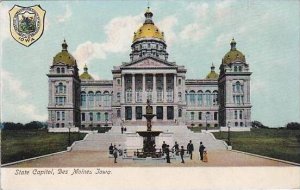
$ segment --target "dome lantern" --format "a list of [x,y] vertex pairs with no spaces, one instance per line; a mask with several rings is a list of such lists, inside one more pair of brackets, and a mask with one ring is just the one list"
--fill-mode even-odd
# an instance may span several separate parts
[[215,71],[215,67],[213,63],[212,64],[210,73],[206,76],[206,79],[211,80],[217,80],[219,76]]
[[62,44],[62,51],[67,51],[68,46],[65,39],[64,40]]
[[233,37],[230,43],[231,47],[231,50],[236,50],[236,43],[234,39]]
[[80,75],[80,79],[83,80],[93,80],[93,78],[88,72],[88,68],[86,64],[85,64],[84,68],[84,72]]

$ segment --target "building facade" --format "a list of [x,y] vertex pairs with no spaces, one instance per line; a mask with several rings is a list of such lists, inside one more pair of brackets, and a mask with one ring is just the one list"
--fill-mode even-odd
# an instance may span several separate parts
[[130,56],[130,60],[118,66],[114,66],[112,70],[113,80],[95,80],[88,72],[87,66],[84,67],[84,72],[79,76],[76,60],[67,50],[67,43],[63,41],[62,50],[53,59],[53,63],[48,74],[49,82],[49,90],[48,119],[49,127],[59,127],[74,126],[82,128],[88,128],[104,126],[137,125],[144,125],[146,121],[142,115],[146,113],[146,101],[150,100],[156,115],[153,120],[153,125],[200,126],[209,128],[223,126],[250,127],[251,115],[250,90],[250,71],[244,55],[236,49],[236,42],[232,39],[230,51],[224,57],[220,66],[220,77],[216,72],[213,63],[209,73],[205,79],[187,79],[185,66],[168,61],[167,45],[163,33],[156,27],[152,19],[153,13],[148,9],[145,14],[145,20],[142,26],[134,33]]

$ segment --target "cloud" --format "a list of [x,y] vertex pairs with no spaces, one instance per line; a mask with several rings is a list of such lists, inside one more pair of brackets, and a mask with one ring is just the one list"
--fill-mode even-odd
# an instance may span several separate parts
[[223,0],[225,1],[220,1],[216,3],[215,15],[217,20],[222,20],[226,17],[231,16],[233,13],[231,7],[235,1],[236,0],[225,0],[227,1]]
[[[4,115],[9,112],[14,113],[19,115],[14,115],[14,114],[7,116],[13,118],[3,118],[10,121],[14,121],[14,120],[18,121],[21,119],[17,117],[23,116],[22,117],[22,119],[25,120],[29,121],[36,120],[43,121],[47,119],[47,114],[40,114],[37,110],[36,106],[32,104],[24,103],[30,101],[30,96],[31,94],[24,89],[22,85],[22,82],[17,79],[16,78],[13,74],[3,69],[1,71],[1,92],[2,90],[4,96],[2,96],[3,100],[2,105],[1,109],[2,107],[5,112],[2,114]],[[14,97],[11,100],[10,97]]]
[[174,16],[170,16],[166,17],[162,20],[157,23],[158,28],[160,28],[160,30],[164,32],[165,36],[166,43],[167,43],[169,47],[176,39],[176,35],[174,29],[174,28],[177,24],[178,23],[178,19],[173,15]]
[[117,17],[112,19],[108,24],[104,26],[104,30],[107,37],[105,42],[101,43],[88,41],[78,45],[74,53],[76,59],[79,67],[81,69],[83,68],[84,64],[88,64],[89,61],[93,59],[106,59],[107,53],[122,53],[128,51],[130,47],[132,41],[131,40],[133,36],[133,32],[141,25],[142,21],[142,14],[134,16]]
[[209,6],[207,3],[198,3],[192,2],[188,5],[187,6],[187,10],[194,13],[196,17],[196,18],[201,19],[203,19],[207,14],[208,16],[208,12]]
[[65,22],[72,16],[72,12],[70,6],[67,4],[65,7],[65,11],[63,15],[61,15],[57,16],[57,21],[61,23]]
[[23,104],[25,105],[21,105],[17,106],[17,111],[18,113],[22,113],[22,117],[29,118],[33,121],[33,120],[38,121],[46,121],[47,119],[47,114],[40,114],[37,110],[35,106],[31,104]]
[[10,34],[10,28],[9,21],[10,23],[9,13],[8,13],[10,9],[8,6],[3,6],[3,3],[0,10],[0,20],[1,24],[0,31],[0,41],[2,41],[2,43],[5,39],[9,38]]
[[185,26],[184,28],[180,33],[180,38],[184,40],[190,40],[195,42],[200,40],[204,38],[207,33],[208,35],[208,33],[210,29],[209,27],[198,23],[193,23]]

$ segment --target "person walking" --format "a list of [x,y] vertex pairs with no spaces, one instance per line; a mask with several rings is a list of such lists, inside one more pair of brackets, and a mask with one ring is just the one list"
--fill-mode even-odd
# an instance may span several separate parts
[[114,147],[113,146],[111,142],[111,145],[109,147],[109,154],[113,154]]
[[170,152],[169,145],[166,145],[166,146],[165,150],[167,163],[170,163]]
[[121,134],[123,134],[124,129],[122,125],[121,128]]
[[192,156],[194,149],[194,147],[191,140],[190,141],[188,145],[188,151],[190,155],[190,159],[192,160]]
[[199,150],[200,154],[200,158],[202,162],[203,160],[203,155],[205,148],[205,147],[201,141],[200,143]]
[[177,142],[178,141],[175,141],[175,145],[171,148],[173,149],[174,147],[175,153],[178,157],[179,153],[179,146]]
[[165,141],[163,141],[162,148],[163,155],[165,152],[165,151],[167,144],[166,145]]
[[117,163],[117,159],[119,151],[118,150],[116,147],[116,145],[114,145],[113,156],[114,154],[114,163]]
[[185,152],[184,147],[185,146],[181,146],[180,152],[181,160],[182,160],[181,163],[185,163],[183,158],[184,154],[184,150]]

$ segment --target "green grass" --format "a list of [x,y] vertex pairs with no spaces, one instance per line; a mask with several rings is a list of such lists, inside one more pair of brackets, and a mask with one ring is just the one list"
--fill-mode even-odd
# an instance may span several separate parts
[[[279,159],[300,163],[300,130],[273,129],[252,129],[251,132],[231,132],[231,142],[233,149],[242,151],[261,155]],[[227,141],[228,133],[226,132],[216,132],[212,134],[214,134],[217,139],[221,139]]]
[[[12,131],[1,131],[1,154],[2,164],[16,161],[34,157],[52,153],[65,150],[68,146],[68,133],[49,133],[45,130],[16,130]],[[85,134],[81,133],[71,133],[71,144],[75,141],[80,140],[84,138]]]

